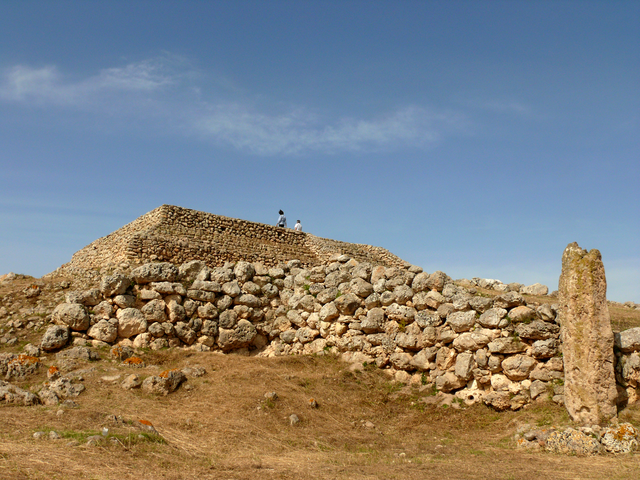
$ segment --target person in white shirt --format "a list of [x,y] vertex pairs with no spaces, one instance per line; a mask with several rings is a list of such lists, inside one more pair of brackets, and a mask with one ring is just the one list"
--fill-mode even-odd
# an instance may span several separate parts
[[302,232],[302,226],[300,220],[297,220],[297,224],[296,222],[294,229],[296,231]]
[[286,218],[283,211],[281,210],[279,210],[279,217],[276,226],[281,227],[287,227]]

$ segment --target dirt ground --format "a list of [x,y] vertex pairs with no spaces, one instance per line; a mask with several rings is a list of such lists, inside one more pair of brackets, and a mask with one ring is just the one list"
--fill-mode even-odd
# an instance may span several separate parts
[[[520,425],[570,425],[565,410],[549,401],[539,402],[518,412],[496,412],[483,405],[443,407],[428,405],[432,390],[394,385],[383,371],[368,367],[355,371],[334,356],[290,357],[270,359],[205,353],[167,351],[142,355],[148,366],[144,368],[124,367],[109,359],[75,365],[87,389],[76,400],[78,408],[59,406],[0,406],[0,479],[189,479],[193,478],[230,479],[260,478],[271,479],[540,479],[632,479],[640,477],[640,453],[587,457],[565,456],[516,449],[513,437]],[[173,394],[157,397],[137,390],[126,391],[118,385],[126,374],[151,375],[170,367],[180,368],[202,366],[207,374],[191,378]],[[640,407],[630,407],[620,413],[621,418],[640,426]],[[108,438],[94,446],[85,445],[88,436],[99,434],[108,427]],[[57,431],[63,438],[56,440],[32,438],[36,431]],[[44,371],[18,384],[24,388],[41,383],[46,377]],[[153,424],[159,435],[151,434],[136,427],[141,419]],[[301,421],[292,426],[288,416],[295,413]],[[263,395],[276,391],[277,399],[269,400]],[[317,409],[309,406],[312,399],[318,403]],[[123,419],[114,423],[113,416]]]

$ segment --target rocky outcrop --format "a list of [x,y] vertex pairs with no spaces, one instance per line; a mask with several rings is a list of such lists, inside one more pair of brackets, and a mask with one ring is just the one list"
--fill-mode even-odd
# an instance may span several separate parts
[[10,404],[29,405],[35,405],[40,403],[40,399],[35,395],[10,383],[0,380],[0,403],[2,402]]
[[41,340],[40,348],[45,351],[53,351],[62,348],[68,343],[70,338],[69,327],[60,325],[49,326]]
[[562,336],[565,382],[564,393],[567,410],[574,421],[584,424],[599,424],[606,423],[617,416],[616,402],[617,394],[614,372],[613,335],[606,298],[606,279],[600,252],[594,249],[588,252],[580,248],[577,243],[567,245],[562,258],[562,271],[559,283],[560,313],[560,323],[562,327]]
[[176,390],[186,380],[186,375],[180,370],[175,369],[162,372],[160,375],[147,377],[142,383],[142,388],[145,392],[153,394],[166,395]]

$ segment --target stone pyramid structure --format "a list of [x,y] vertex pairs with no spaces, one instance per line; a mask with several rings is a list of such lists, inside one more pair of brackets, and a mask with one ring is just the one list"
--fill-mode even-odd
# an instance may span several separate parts
[[162,205],[112,233],[95,241],[74,254],[70,262],[62,266],[59,271],[94,270],[122,268],[124,264],[131,268],[146,263],[156,261],[167,261],[178,265],[191,260],[200,260],[212,267],[238,261],[261,262],[268,267],[294,259],[300,260],[304,266],[314,266],[328,261],[332,256],[344,254],[361,262],[368,262],[378,265],[403,267],[409,264],[385,249],[368,245],[347,243],[259,223],[226,217],[170,205]]

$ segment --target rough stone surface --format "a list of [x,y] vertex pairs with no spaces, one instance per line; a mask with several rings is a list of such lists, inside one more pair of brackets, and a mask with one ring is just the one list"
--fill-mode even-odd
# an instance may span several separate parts
[[446,324],[450,325],[453,331],[457,333],[467,332],[472,328],[476,321],[476,312],[472,310],[471,311],[461,312],[455,312],[448,315],[447,318]]
[[159,263],[147,263],[131,271],[131,275],[137,283],[164,282],[165,281],[172,282],[177,278],[179,271],[176,266],[168,262],[163,262]]
[[226,329],[220,328],[219,331],[218,344],[224,351],[245,347],[251,344],[257,334],[256,327],[246,320],[239,320],[234,329]]
[[59,349],[65,346],[69,342],[70,334],[68,326],[55,325],[48,328],[42,338],[40,346],[44,351],[51,351]]
[[569,454],[583,456],[594,455],[600,452],[602,448],[599,442],[594,438],[574,429],[570,428],[565,431],[559,432],[552,432],[549,436],[546,443],[546,450],[553,453],[562,454]]
[[83,305],[76,303],[65,303],[57,306],[54,310],[52,315],[54,322],[60,325],[66,325],[73,330],[78,331],[85,331],[89,326],[90,322],[90,318],[88,313]]
[[143,314],[137,309],[131,308],[120,309],[117,313],[118,323],[118,336],[125,338],[129,338],[135,335],[146,332],[148,324]]
[[535,284],[527,286],[520,288],[520,293],[523,294],[533,295],[540,296],[548,294],[548,287],[539,283],[535,283]]
[[560,323],[562,327],[562,335],[565,378],[564,394],[566,408],[574,421],[584,424],[599,424],[606,423],[617,416],[616,402],[617,392],[613,366],[614,362],[613,347],[614,341],[606,298],[606,279],[600,252],[594,249],[588,252],[580,248],[577,243],[571,243],[565,249],[562,260],[562,271],[559,283],[560,311]]
[[145,317],[148,323],[157,322],[165,322],[167,318],[165,311],[166,307],[166,303],[161,299],[154,299],[149,302],[141,308],[141,312]]
[[85,385],[74,383],[68,377],[61,377],[53,381],[45,383],[44,387],[38,394],[42,403],[46,405],[57,405],[62,400],[69,397],[76,397],[85,390]]
[[615,334],[615,344],[617,348],[621,351],[625,353],[630,353],[636,351],[640,351],[640,327],[635,327]]
[[614,454],[629,453],[638,449],[638,430],[629,423],[624,423],[614,427],[607,428],[601,433],[600,442],[606,451]]
[[142,383],[142,388],[145,392],[153,394],[166,395],[176,390],[183,382],[187,380],[186,375],[181,370],[173,369],[161,373],[160,375],[147,377]]
[[87,335],[95,339],[105,342],[110,343],[114,341],[117,337],[118,331],[118,326],[114,321],[113,323],[106,320],[101,320],[95,324],[87,330]]
[[513,381],[520,381],[528,378],[530,372],[534,369],[537,362],[529,356],[523,355],[515,355],[505,359],[502,363],[502,367],[505,374]]
[[41,402],[39,397],[10,383],[0,380],[0,403],[26,405],[24,406],[35,405]]
[[114,274],[105,276],[101,279],[100,286],[100,290],[105,297],[120,295],[125,293],[131,284],[131,279],[127,276],[122,273],[114,273]]

